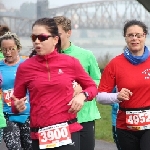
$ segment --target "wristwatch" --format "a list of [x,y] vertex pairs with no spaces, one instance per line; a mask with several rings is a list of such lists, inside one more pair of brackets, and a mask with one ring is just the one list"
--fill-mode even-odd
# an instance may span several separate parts
[[89,96],[88,92],[83,92],[83,94],[84,94],[86,98],[85,101],[87,101]]

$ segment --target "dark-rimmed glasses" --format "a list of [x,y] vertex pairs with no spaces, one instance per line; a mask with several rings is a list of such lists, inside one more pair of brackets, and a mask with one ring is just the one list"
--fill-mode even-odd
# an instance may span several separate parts
[[42,42],[46,40],[48,40],[49,37],[54,37],[51,35],[46,35],[42,34],[40,35],[36,35],[32,34],[31,37],[32,41],[35,42],[38,37],[38,39],[41,43]]
[[130,39],[131,39],[135,38],[133,37],[140,38],[144,37],[145,33],[138,33],[134,34],[130,33],[131,34],[127,34],[126,37]]

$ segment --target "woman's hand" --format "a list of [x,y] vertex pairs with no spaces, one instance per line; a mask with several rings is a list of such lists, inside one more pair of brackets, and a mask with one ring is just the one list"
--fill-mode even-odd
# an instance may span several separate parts
[[14,99],[14,104],[16,108],[19,112],[23,112],[26,108],[25,102],[27,98],[25,97],[20,99],[20,100],[14,96],[12,96],[13,101]]
[[84,102],[86,98],[84,94],[82,93],[81,93],[77,95],[69,102],[68,106],[69,104],[71,107],[68,112],[71,113],[78,113],[76,112],[80,111],[84,104]]
[[76,84],[74,87],[74,92],[73,97],[74,97],[82,92],[82,86],[81,88],[80,84]]
[[129,90],[125,88],[122,88],[120,92],[118,92],[117,98],[119,101],[128,100],[129,100],[132,95],[132,92]]

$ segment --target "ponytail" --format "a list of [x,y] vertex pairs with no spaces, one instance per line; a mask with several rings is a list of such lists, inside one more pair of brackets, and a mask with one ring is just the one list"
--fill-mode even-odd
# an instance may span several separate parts
[[61,53],[61,40],[59,36],[58,42],[55,47],[56,48],[58,53]]
[[29,56],[29,58],[30,58],[37,54],[37,52],[35,50],[34,48]]

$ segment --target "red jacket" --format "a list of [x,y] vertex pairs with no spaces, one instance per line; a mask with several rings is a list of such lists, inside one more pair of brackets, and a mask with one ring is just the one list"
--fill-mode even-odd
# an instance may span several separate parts
[[[76,114],[68,113],[70,106],[67,105],[73,97],[74,90],[72,84],[74,80],[80,84],[84,91],[88,92],[89,96],[88,100],[92,100],[97,94],[97,89],[96,85],[89,75],[85,72],[78,60],[70,56],[58,53],[55,51],[50,54],[45,56],[35,56],[27,60],[19,66],[16,75],[16,79],[14,89],[14,96],[20,99],[25,96],[28,88],[30,98],[30,102],[31,106],[30,125],[32,127],[45,127],[76,118]],[[83,128],[79,123],[74,123],[70,125],[69,124],[70,132],[74,132],[78,131]],[[12,112],[16,112],[15,108],[12,103]],[[32,138],[37,138],[36,134],[32,134]]]
[[[115,86],[117,85],[118,92],[119,90],[120,92],[122,88],[126,88],[130,90],[133,93],[129,100],[125,100],[119,103],[119,106],[122,108],[129,109],[133,110],[139,108],[140,111],[142,107],[143,108],[148,107],[150,106],[150,93],[149,95],[150,89],[150,75],[149,77],[150,71],[150,57],[144,62],[138,65],[134,65],[129,62],[124,56],[124,54],[120,54],[122,55],[117,56],[110,61],[110,63],[106,66],[104,71],[102,75],[101,82],[99,86],[99,92],[105,92],[110,93]],[[120,109],[117,115],[117,128],[128,130],[131,130],[127,127],[126,120],[126,115],[125,111],[122,111]],[[138,119],[133,119],[133,122],[139,121],[139,122],[143,123],[143,117],[137,115],[136,118]],[[149,119],[149,117],[146,118]]]

